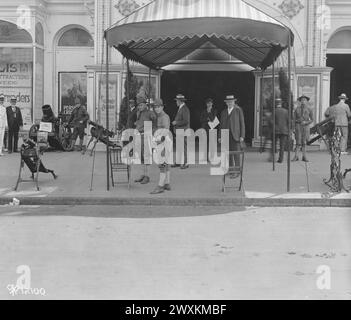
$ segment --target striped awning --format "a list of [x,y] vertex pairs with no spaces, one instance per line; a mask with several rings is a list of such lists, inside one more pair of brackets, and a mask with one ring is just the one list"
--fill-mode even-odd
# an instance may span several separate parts
[[108,44],[115,47],[126,57],[152,68],[158,69],[173,63],[185,57],[208,42],[232,56],[255,68],[260,67],[264,69],[273,63],[280,54],[289,45],[289,40],[293,43],[293,33],[277,21],[241,0],[154,0],[112,26],[104,33]]

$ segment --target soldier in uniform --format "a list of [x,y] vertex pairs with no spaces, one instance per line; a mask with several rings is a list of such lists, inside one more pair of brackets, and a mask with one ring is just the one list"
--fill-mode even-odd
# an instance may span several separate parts
[[70,148],[73,152],[78,135],[80,140],[78,151],[82,151],[86,126],[89,119],[89,115],[86,110],[85,105],[84,107],[81,103],[81,99],[77,96],[75,99],[75,107],[72,112],[68,123],[69,126],[73,127],[73,133],[72,135]]
[[306,156],[306,144],[309,138],[310,132],[310,124],[314,121],[313,112],[308,106],[308,102],[310,101],[310,98],[304,95],[297,100],[301,103],[294,112],[293,119],[293,123],[295,135],[296,144],[295,155],[292,161],[299,161],[298,153],[301,148],[303,153],[302,161],[309,162]]

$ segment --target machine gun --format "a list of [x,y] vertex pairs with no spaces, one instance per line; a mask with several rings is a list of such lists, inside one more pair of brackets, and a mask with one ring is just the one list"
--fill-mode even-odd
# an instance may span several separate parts
[[88,124],[92,126],[90,131],[91,135],[91,138],[87,146],[86,150],[82,150],[82,154],[86,154],[85,153],[91,143],[93,142],[93,146],[91,150],[90,151],[90,156],[92,156],[98,142],[101,142],[112,147],[116,145],[113,142],[109,141],[109,138],[113,138],[116,134],[112,131],[108,130],[101,125],[96,123],[92,121],[88,121]]
[[330,138],[328,137],[332,137],[335,129],[334,117],[330,117],[332,118],[328,118],[312,127],[310,130],[310,134],[313,135],[317,135],[307,142],[307,145],[310,145],[317,141],[317,140],[322,139],[327,143],[325,137]]
[[346,176],[351,170],[351,169],[347,169],[343,175],[341,169],[341,156],[340,158],[341,150],[340,143],[342,135],[340,129],[335,127],[335,118],[331,117],[315,125],[311,130],[311,134],[318,134],[307,143],[309,145],[322,138],[329,150],[331,157],[330,172],[330,176],[329,180],[325,179],[323,180],[326,185],[330,188],[332,192],[340,192],[344,190],[348,192],[351,190],[345,187],[344,182]]

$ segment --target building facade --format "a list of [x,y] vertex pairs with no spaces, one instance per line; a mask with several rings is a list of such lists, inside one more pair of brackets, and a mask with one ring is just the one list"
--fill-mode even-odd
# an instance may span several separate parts
[[[46,104],[52,105],[55,112],[69,112],[73,105],[73,98],[78,95],[82,97],[92,119],[103,124],[106,122],[106,107],[109,107],[110,127],[115,128],[122,99],[125,94],[124,80],[126,76],[125,62],[122,57],[116,50],[112,49],[110,56],[110,75],[109,79],[110,97],[106,102],[106,80],[105,76],[106,62],[104,32],[110,25],[147,3],[151,0],[30,0],[26,1],[10,0],[1,0],[0,8],[0,92],[7,96],[16,95],[18,99],[18,105],[22,108],[27,126],[41,118],[41,105]],[[351,65],[351,2],[347,0],[247,0],[245,1],[284,24],[294,32],[295,37],[292,81],[294,97],[305,94],[311,97],[311,105],[315,114],[316,122],[321,121],[325,110],[342,91],[351,96],[351,77],[348,71]],[[225,69],[210,63],[179,65],[163,72],[151,71],[151,85],[149,81],[149,70],[143,66],[132,64],[131,68],[138,81],[138,91],[155,97],[160,95],[172,108],[172,95],[180,90],[190,97],[195,90],[204,99],[209,91],[206,86],[212,87],[211,80],[218,84],[223,77],[229,85],[216,86],[216,101],[219,106],[221,102],[220,97],[229,94],[228,89],[239,95],[246,87],[248,92],[241,98],[253,145],[259,142],[262,97],[261,86],[263,95],[271,80],[271,69],[263,73],[245,68],[238,70],[238,63],[228,59]],[[194,95],[193,102],[194,128],[197,128],[196,118],[200,103]],[[242,79],[247,79],[251,84],[241,87]],[[167,1],[176,1],[180,4],[191,0],[163,0]],[[193,82],[185,83],[185,78],[194,77]],[[201,87],[198,83],[208,78]]]

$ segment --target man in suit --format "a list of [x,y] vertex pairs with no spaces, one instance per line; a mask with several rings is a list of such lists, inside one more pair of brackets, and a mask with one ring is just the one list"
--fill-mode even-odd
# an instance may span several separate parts
[[[221,112],[220,129],[222,130],[226,129],[229,130],[229,151],[242,151],[242,144],[244,143],[245,135],[245,126],[244,115],[242,109],[236,104],[237,100],[234,95],[228,95],[225,100],[225,102],[229,108]],[[235,166],[240,166],[240,156],[235,154],[234,159],[230,156],[229,162],[229,166],[232,168],[235,162]],[[237,176],[232,176],[233,179]]]
[[19,131],[22,130],[23,125],[23,121],[21,112],[20,108],[16,106],[17,98],[13,96],[10,100],[11,106],[7,107],[6,112],[7,112],[8,132],[8,153],[17,152],[18,152],[18,145]]
[[[288,110],[282,107],[282,100],[280,99],[276,99],[276,104],[275,119],[276,125],[275,130],[276,140],[276,144],[279,140],[280,146],[280,147],[278,163],[283,163],[284,159],[284,153],[289,134],[289,115]],[[272,149],[272,154],[273,152],[273,147]]]
[[[175,99],[178,109],[177,113],[173,122],[172,123],[174,130],[175,135],[177,129],[181,129],[186,130],[190,128],[190,113],[189,109],[186,105],[185,103],[186,99],[184,95],[180,94],[178,94]],[[171,167],[179,167],[182,169],[187,169],[190,167],[187,163],[187,137],[184,136],[184,157],[183,164],[181,165],[177,163]]]
[[1,94],[0,97],[0,156],[3,156],[2,149],[3,151],[4,138],[5,134],[5,130],[7,126],[7,115],[6,108],[4,105],[5,96]]
[[325,118],[330,118],[334,117],[335,127],[340,129],[342,135],[341,140],[341,155],[347,155],[348,135],[348,131],[349,121],[351,118],[351,114],[349,106],[346,102],[348,99],[347,95],[344,93],[339,96],[339,103],[328,108],[325,113]]

